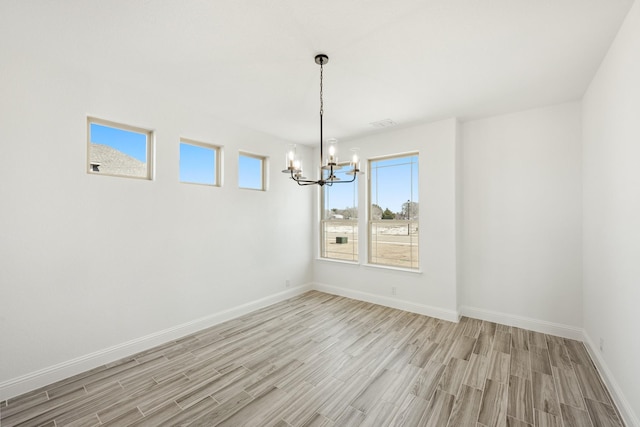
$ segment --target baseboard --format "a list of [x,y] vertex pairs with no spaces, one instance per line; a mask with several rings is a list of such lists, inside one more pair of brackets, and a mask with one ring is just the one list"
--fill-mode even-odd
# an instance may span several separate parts
[[582,328],[555,323],[541,320],[488,310],[472,307],[464,306],[460,308],[461,315],[469,317],[517,327],[547,334],[582,341],[583,337],[583,332]]
[[331,294],[342,296],[368,302],[402,310],[438,318],[449,321],[458,322],[459,317],[456,311],[411,302],[356,290],[318,283],[314,283],[312,289]]
[[106,364],[196,332],[290,298],[299,295],[312,289],[311,284],[304,284],[276,294],[253,301],[161,331],[89,354],[64,362],[18,377],[0,383],[0,401],[5,400],[70,377],[102,365]]
[[585,330],[582,337],[586,348],[595,364],[617,407],[624,422],[627,427],[640,427],[640,420],[633,410],[603,358],[598,348]]

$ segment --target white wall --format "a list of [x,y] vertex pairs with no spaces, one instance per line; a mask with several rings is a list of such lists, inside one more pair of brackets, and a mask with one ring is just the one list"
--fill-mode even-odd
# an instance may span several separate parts
[[[583,248],[584,272],[584,328],[590,348],[603,369],[611,374],[610,386],[623,402],[621,410],[626,413],[628,424],[640,426],[640,366],[637,361],[640,350],[640,335],[638,331],[638,317],[640,298],[640,56],[640,4],[636,1],[583,99],[583,198],[584,222],[583,226],[584,244]],[[598,350],[600,339],[604,339],[604,351]]]
[[455,162],[455,179],[456,205],[455,209],[456,219],[456,275],[457,277],[456,296],[457,312],[461,313],[461,308],[465,303],[464,286],[464,256],[463,245],[464,241],[463,212],[464,179],[463,146],[463,124],[457,120],[456,125]]
[[[3,63],[0,84],[0,401],[15,381],[78,360],[122,345],[205,318],[216,319],[235,308],[282,297],[286,278],[295,286],[315,281],[320,289],[454,320],[460,305],[464,313],[510,321],[527,320],[568,329],[585,327],[588,344],[604,371],[627,418],[636,421],[640,408],[640,371],[635,357],[640,351],[635,325],[640,278],[640,190],[640,129],[640,6],[637,1],[581,104],[570,103],[458,124],[454,119],[384,132],[341,144],[341,151],[360,146],[363,159],[405,152],[420,151],[420,273],[366,266],[366,239],[360,239],[361,265],[318,260],[318,189],[297,187],[279,172],[286,142],[205,116],[169,92],[149,91],[133,71],[131,77],[103,75],[90,64],[82,64],[82,45],[72,47],[36,37],[25,26],[20,44],[10,37],[0,40]],[[151,182],[86,174],[86,119],[89,115],[156,130],[156,177]],[[224,145],[224,187],[212,188],[178,183],[178,140],[181,136]],[[237,189],[237,150],[246,150],[271,156],[268,193]],[[361,217],[365,214],[367,175],[359,183]],[[312,164],[312,152],[306,151],[305,164]],[[604,341],[604,353],[596,349],[601,337]],[[358,232],[367,235],[364,222]],[[68,34],[60,40],[73,42]]]
[[[109,80],[107,76],[76,71],[73,63],[60,63],[27,50],[27,44],[4,50],[0,88],[0,340],[0,389],[23,377],[208,316],[284,292],[286,278],[295,286],[311,282],[312,236],[312,192],[294,186],[281,172],[286,143],[263,134],[232,126],[198,113],[159,92],[146,92],[125,82]],[[156,178],[151,181],[91,175],[86,173],[86,119],[88,115],[156,130]],[[178,183],[179,140],[181,136],[224,146],[224,187],[218,188]],[[269,192],[237,189],[237,150],[246,150],[271,156]],[[19,386],[5,393],[22,391]]]
[[[340,149],[346,151],[354,145],[360,148],[363,159],[415,150],[420,151],[420,174],[421,232],[421,274],[403,272],[367,266],[366,239],[360,239],[360,265],[316,259],[313,277],[322,290],[455,320],[458,310],[463,314],[541,330],[575,338],[581,336],[582,315],[581,262],[581,181],[580,104],[575,102],[565,104],[463,123],[451,120],[389,131],[341,144]],[[361,179],[359,188],[361,217],[366,215],[366,179]],[[367,228],[362,220],[359,232],[366,236]],[[391,296],[391,286],[397,287],[397,296]]]
[[[340,152],[349,152],[350,147],[359,147],[364,166],[367,158],[419,151],[419,198],[421,207],[420,212],[420,231],[419,252],[421,273],[403,271],[371,266],[367,266],[366,239],[359,239],[360,264],[354,264],[316,259],[314,267],[314,279],[320,289],[327,291],[453,320],[457,319],[456,209],[456,121],[452,119],[433,123],[380,133],[340,144]],[[367,175],[362,175],[359,180],[359,205],[361,218],[366,218]],[[359,232],[362,237],[367,235],[366,221],[361,221]],[[397,295],[392,297],[391,286],[397,287]]]
[[463,126],[463,286],[464,312],[475,317],[487,317],[507,323],[523,318],[557,325],[561,334],[564,326],[577,329],[582,325],[581,258],[581,182],[580,107],[577,102],[559,105],[467,122]]

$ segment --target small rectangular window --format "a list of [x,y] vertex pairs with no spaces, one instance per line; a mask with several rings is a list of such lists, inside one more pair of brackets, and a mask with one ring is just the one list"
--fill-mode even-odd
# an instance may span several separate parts
[[152,175],[152,168],[151,168],[153,132],[149,130],[88,117],[88,160],[87,169],[89,173],[104,175],[151,179]]
[[181,138],[180,145],[180,182],[187,183],[201,184],[215,186],[219,186],[220,180],[219,168],[220,162],[220,149],[219,147]]
[[406,155],[370,160],[369,165],[370,174],[369,185],[369,263],[374,264],[415,269],[419,269],[419,233],[418,220],[419,214],[418,193],[418,154]]
[[247,153],[239,153],[239,187],[242,188],[266,191],[266,158],[264,157]]
[[[353,182],[345,182],[322,185],[322,194],[321,247],[321,258],[351,261],[358,261],[358,203],[357,180]],[[347,163],[339,165],[345,168],[334,172],[335,176],[342,181],[350,181],[354,176],[346,174],[350,169]]]

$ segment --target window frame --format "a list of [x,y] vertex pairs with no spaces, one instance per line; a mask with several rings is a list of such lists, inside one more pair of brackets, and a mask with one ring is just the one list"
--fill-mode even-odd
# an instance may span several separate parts
[[[154,166],[155,160],[154,156],[155,140],[155,133],[153,130],[103,119],[91,116],[87,116],[87,157],[86,170],[88,174],[136,179],[147,180],[154,180]],[[93,124],[108,127],[125,131],[142,134],[146,136],[146,176],[138,176],[122,174],[106,173],[94,170],[91,158],[91,147],[93,143],[91,141],[91,125]]]
[[[357,205],[355,208],[358,213],[358,217],[355,219],[344,219],[332,220],[325,218],[326,211],[325,206],[325,198],[326,184],[321,187],[320,196],[320,228],[319,232],[320,236],[320,252],[319,257],[323,260],[357,264],[360,260],[360,249],[359,251],[360,233],[359,227],[360,223],[360,216],[358,188],[357,179],[352,183],[355,187],[356,196],[355,198]],[[325,249],[326,240],[324,232],[324,228],[327,223],[331,223],[335,224],[340,223],[353,227],[358,236],[358,240],[353,242],[355,251],[355,255],[352,250],[352,258],[356,258],[350,260],[325,256],[326,248]],[[339,162],[338,165],[342,167],[351,165],[349,161]]]
[[[238,180],[238,188],[243,190],[247,190],[260,191],[266,192],[268,188],[268,184],[267,180],[268,174],[268,158],[267,156],[245,151],[240,150],[238,153],[238,172],[237,176]],[[240,156],[257,159],[261,161],[261,181],[262,185],[261,188],[244,187],[240,186]]]
[[199,185],[211,187],[222,187],[222,173],[221,169],[222,165],[222,146],[214,144],[206,143],[188,138],[181,137],[179,141],[179,148],[183,143],[185,144],[211,150],[215,152],[214,171],[214,183],[212,184],[187,181],[183,181],[180,179],[181,165],[181,159],[179,156],[179,168],[178,179],[181,184]]
[[[404,225],[408,223],[408,233],[410,233],[412,223],[416,224],[416,230],[419,230],[419,213],[415,220],[392,220],[386,219],[374,220],[372,217],[373,211],[372,207],[373,203],[372,190],[373,171],[372,164],[375,162],[406,157],[417,157],[418,174],[417,179],[418,187],[417,192],[419,195],[420,186],[419,173],[420,153],[416,151],[381,156],[367,159],[367,202],[366,207],[367,211],[366,215],[367,227],[367,265],[382,268],[396,269],[411,272],[421,272],[420,257],[420,238],[419,233],[416,237],[416,245],[417,251],[415,261],[415,267],[381,263],[379,261],[375,262],[372,260],[374,239],[372,234],[374,225],[379,223]],[[411,257],[410,265],[413,265],[413,257]]]

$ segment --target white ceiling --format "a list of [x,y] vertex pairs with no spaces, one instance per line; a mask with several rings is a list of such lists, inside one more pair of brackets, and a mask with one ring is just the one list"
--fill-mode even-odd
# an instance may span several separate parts
[[345,139],[377,131],[370,123],[389,118],[402,125],[454,116],[467,119],[579,99],[583,94],[634,0],[190,0],[0,0],[0,48],[13,54],[2,60],[15,60],[16,55],[37,55],[52,64],[57,61],[75,65],[98,77],[139,85],[149,91],[163,91],[180,106],[181,101],[218,117],[292,141],[309,144],[318,143],[319,67],[314,62],[315,53],[325,53],[331,58],[325,69],[325,135]]

